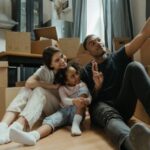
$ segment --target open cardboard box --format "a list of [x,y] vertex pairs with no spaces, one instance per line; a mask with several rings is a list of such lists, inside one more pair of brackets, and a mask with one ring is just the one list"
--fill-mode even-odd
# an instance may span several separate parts
[[31,53],[38,54],[42,54],[44,49],[49,46],[54,46],[58,47],[58,42],[56,40],[52,39],[48,39],[46,40],[42,40],[32,41],[31,44]]

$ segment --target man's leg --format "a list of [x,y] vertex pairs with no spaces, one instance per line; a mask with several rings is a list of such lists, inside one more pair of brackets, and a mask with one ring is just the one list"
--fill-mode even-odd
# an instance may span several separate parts
[[112,107],[104,103],[99,103],[91,107],[90,109],[91,119],[92,123],[94,123],[98,126],[104,128],[104,129],[106,132],[111,138],[114,143],[118,146],[120,150],[133,150],[130,141],[128,139],[129,134],[130,130],[130,129],[125,123],[122,119],[122,118],[119,114],[119,112]]
[[129,138],[131,142],[132,143],[135,150],[150,150],[150,129],[143,124],[141,123],[140,123],[133,125],[133,127],[131,129],[129,136]]
[[[115,104],[115,107],[123,117],[126,121],[131,118],[135,110],[137,99],[140,99],[144,106],[146,111],[150,116],[150,79],[145,69],[141,64],[136,62],[133,62],[128,65],[126,70],[124,76],[122,87],[119,95]],[[130,133],[130,137],[129,141],[132,143],[135,150],[144,150],[149,150],[150,148],[149,140],[144,140],[146,139],[150,139],[150,130],[144,126],[138,125],[132,127]],[[142,147],[142,145],[144,145],[144,149]],[[144,134],[140,134],[140,132],[142,133]]]
[[124,76],[121,90],[119,95],[115,103],[115,108],[118,110],[125,120],[127,120],[131,118],[135,110],[137,99],[140,99],[144,106],[146,111],[150,116],[150,79],[144,68],[141,63],[135,62],[131,62],[127,67]]

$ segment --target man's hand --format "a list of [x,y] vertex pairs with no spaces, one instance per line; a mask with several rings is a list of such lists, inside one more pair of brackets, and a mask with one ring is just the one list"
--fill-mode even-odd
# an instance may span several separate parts
[[98,69],[97,62],[93,61],[92,64],[92,70],[93,76],[93,80],[95,84],[95,90],[100,89],[102,87],[103,81],[104,80],[103,73],[98,71]]

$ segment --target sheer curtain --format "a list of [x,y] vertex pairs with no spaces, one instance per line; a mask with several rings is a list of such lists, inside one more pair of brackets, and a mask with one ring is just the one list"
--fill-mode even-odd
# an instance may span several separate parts
[[81,42],[85,37],[87,28],[86,24],[87,26],[87,0],[72,0],[73,6],[73,19],[72,32],[72,36],[76,37],[80,37]]
[[73,19],[73,22],[71,22],[55,19],[52,20],[52,25],[55,25],[56,26],[59,33],[59,37],[79,37],[82,42],[83,37],[84,38],[85,38],[87,29],[87,0],[72,0]]
[[132,38],[133,36],[133,32],[131,16],[130,9],[130,1],[128,0],[103,0],[104,18],[105,37],[105,43],[108,48],[112,50],[113,50],[113,38],[116,37],[127,37]]
[[103,13],[103,9],[102,0],[87,0],[87,34],[86,32],[87,36],[89,34],[94,34],[100,36],[103,41],[104,41],[104,26]]

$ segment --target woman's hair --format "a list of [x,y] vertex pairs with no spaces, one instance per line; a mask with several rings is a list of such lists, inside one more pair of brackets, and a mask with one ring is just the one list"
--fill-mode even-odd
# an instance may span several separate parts
[[85,50],[88,50],[86,46],[87,44],[88,39],[92,37],[93,36],[95,35],[93,34],[89,34],[91,35],[87,35],[85,38],[83,42],[83,46]]
[[80,74],[80,71],[81,69],[78,63],[73,61],[69,61],[67,67],[63,69],[59,70],[55,76],[55,83],[57,84],[66,85],[67,77],[67,72],[70,67],[76,68],[75,69],[77,72],[78,73]]
[[52,58],[54,54],[61,51],[59,48],[52,46],[48,47],[46,47],[43,52],[43,61],[46,66],[50,69],[54,69],[51,67],[50,66],[52,62]]

